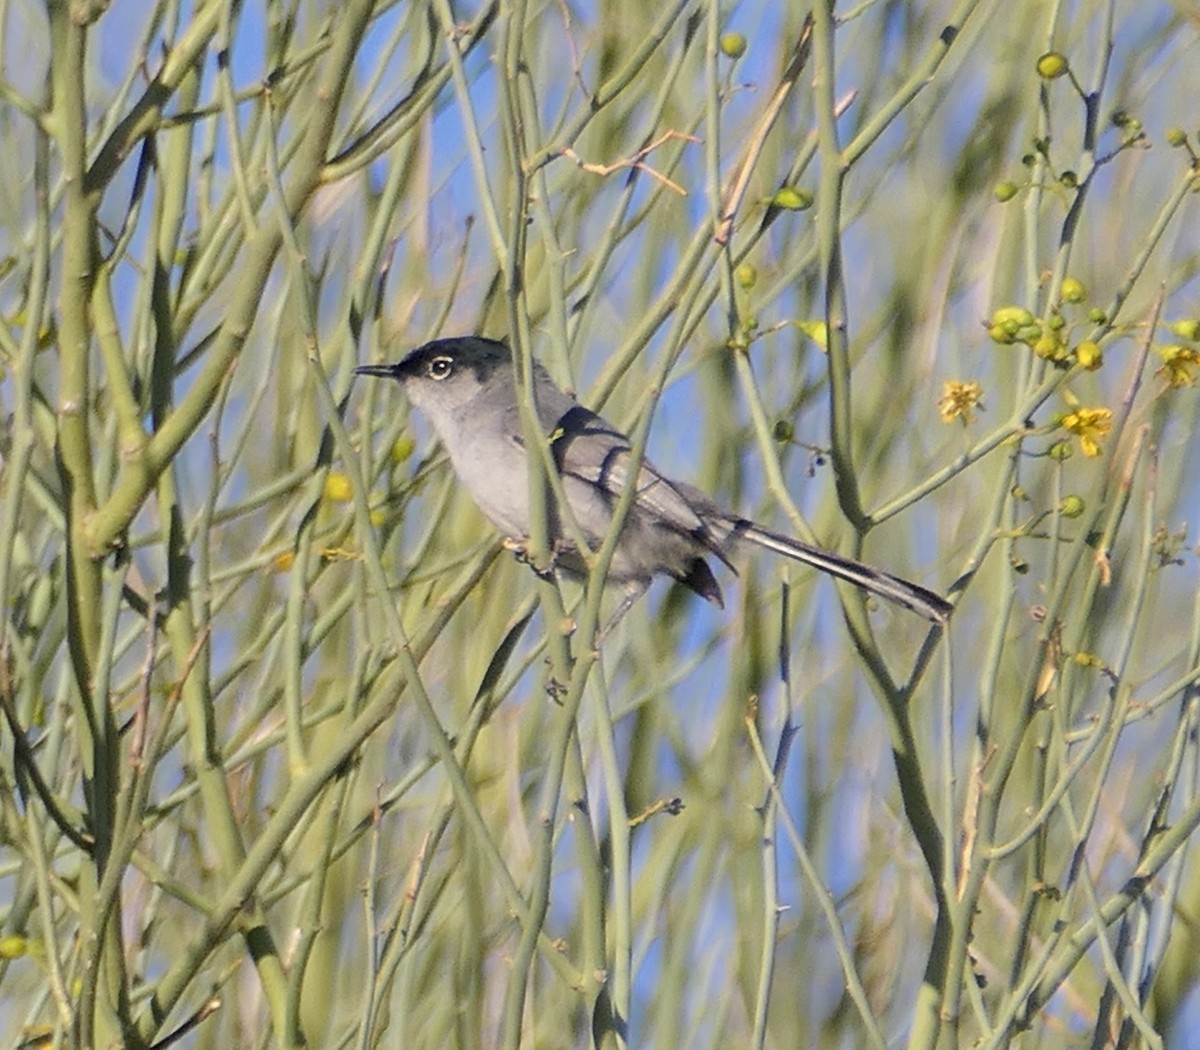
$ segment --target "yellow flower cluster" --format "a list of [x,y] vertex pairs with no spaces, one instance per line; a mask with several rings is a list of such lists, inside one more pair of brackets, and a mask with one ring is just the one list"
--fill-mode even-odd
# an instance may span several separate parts
[[[1058,308],[1054,309],[1044,321],[1036,317],[1026,308],[1010,305],[997,308],[987,323],[988,334],[993,341],[1002,345],[1025,344],[1039,357],[1064,368],[1076,363],[1089,370],[1097,370],[1104,362],[1099,344],[1086,339],[1075,346],[1071,345],[1070,328],[1062,307],[1075,307],[1087,298],[1087,289],[1077,278],[1067,277],[1061,282]],[[1103,323],[1103,312],[1093,309],[1087,316],[1088,324]]]

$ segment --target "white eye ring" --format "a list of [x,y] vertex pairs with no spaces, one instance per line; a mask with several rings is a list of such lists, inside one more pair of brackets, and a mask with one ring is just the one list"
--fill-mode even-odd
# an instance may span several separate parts
[[439,356],[432,359],[429,364],[427,371],[430,378],[438,381],[446,379],[452,374],[454,366],[453,358],[449,356]]

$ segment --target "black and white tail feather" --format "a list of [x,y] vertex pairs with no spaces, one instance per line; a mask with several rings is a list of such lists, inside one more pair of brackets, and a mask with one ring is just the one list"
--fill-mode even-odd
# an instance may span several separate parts
[[947,622],[953,606],[939,595],[919,585],[832,552],[774,532],[745,519],[740,519],[733,523],[733,534],[743,540],[777,553],[849,583],[867,592],[904,607],[940,626]]

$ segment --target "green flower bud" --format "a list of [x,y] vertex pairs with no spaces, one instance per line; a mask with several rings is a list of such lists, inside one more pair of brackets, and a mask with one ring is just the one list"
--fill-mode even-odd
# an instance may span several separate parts
[[1171,332],[1181,338],[1190,341],[1196,341],[1200,340],[1200,321],[1196,320],[1185,320],[1172,323],[1168,327]]
[[1076,278],[1068,276],[1063,280],[1060,291],[1061,298],[1064,302],[1073,303],[1081,303],[1086,297],[1086,287]]
[[7,935],[0,938],[0,958],[8,960],[19,958],[29,952],[29,942],[27,938],[17,935]]
[[1032,349],[1037,356],[1044,359],[1052,359],[1056,358],[1062,345],[1060,341],[1055,335],[1049,334],[1045,334],[1034,342]]
[[771,202],[774,206],[786,210],[803,211],[811,208],[814,202],[814,197],[812,193],[804,189],[786,186],[779,189],[775,194]]
[[732,32],[723,35],[720,39],[719,46],[722,53],[732,59],[737,59],[743,56],[747,47],[746,37],[740,33]]
[[390,456],[393,462],[398,464],[406,462],[412,455],[416,447],[415,439],[411,435],[403,434],[396,439],[390,450]]
[[1036,323],[1036,319],[1032,313],[1024,308],[1016,306],[1005,306],[995,309],[991,319],[993,324],[1007,325],[1013,322],[1019,329]]
[[1069,64],[1067,58],[1059,52],[1052,51],[1044,54],[1038,58],[1036,65],[1038,75],[1044,79],[1049,80],[1056,79],[1066,74],[1069,70]]
[[1084,500],[1077,495],[1071,495],[1064,497],[1059,506],[1059,511],[1060,515],[1066,518],[1073,519],[1080,517],[1086,508]]
[[1101,349],[1095,341],[1087,340],[1078,344],[1075,350],[1076,359],[1083,368],[1093,371],[1097,370],[1103,365],[1103,357]]

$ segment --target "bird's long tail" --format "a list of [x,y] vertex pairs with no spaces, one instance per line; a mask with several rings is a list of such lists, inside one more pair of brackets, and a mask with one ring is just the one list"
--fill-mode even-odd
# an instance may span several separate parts
[[946,624],[953,607],[949,602],[931,590],[883,571],[829,551],[771,531],[743,518],[732,523],[732,535],[778,553],[850,583],[870,593],[907,608],[936,624]]

